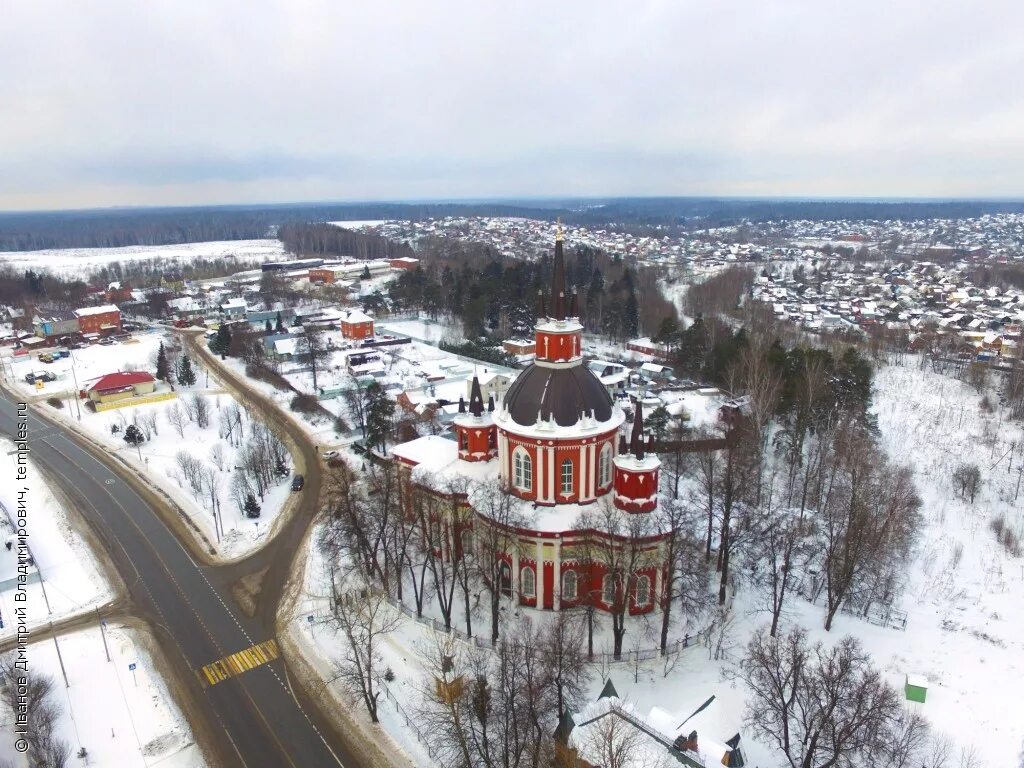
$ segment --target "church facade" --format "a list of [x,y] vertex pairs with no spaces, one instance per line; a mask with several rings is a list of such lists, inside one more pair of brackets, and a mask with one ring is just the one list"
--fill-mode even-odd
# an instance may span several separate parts
[[[402,478],[404,503],[410,505],[416,493],[446,495],[454,502],[442,508],[463,510],[460,514],[447,513],[441,523],[448,528],[453,543],[444,556],[461,557],[484,526],[504,526],[508,544],[500,553],[501,590],[519,605],[554,611],[587,603],[601,609],[645,613],[657,607],[664,574],[663,539],[653,519],[657,509],[660,464],[643,433],[642,407],[638,401],[627,440],[626,416],[584,361],[577,296],[566,291],[562,232],[557,233],[550,296],[539,296],[535,360],[519,374],[497,405],[492,398],[485,404],[475,377],[468,404],[462,402],[454,423],[455,441],[436,436],[423,437],[395,447],[392,452]],[[486,504],[475,504],[472,488],[495,487],[520,511],[513,526],[489,517]]]

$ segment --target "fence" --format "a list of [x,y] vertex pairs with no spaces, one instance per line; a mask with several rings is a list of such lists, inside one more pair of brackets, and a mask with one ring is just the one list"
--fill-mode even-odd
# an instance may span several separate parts
[[[839,612],[862,619],[877,626],[905,631],[908,619],[908,613],[891,605],[869,600],[865,605],[853,604],[845,600],[840,604]],[[825,605],[828,600],[823,593],[824,581],[820,583],[812,583],[810,589],[804,592],[811,603]]]
[[95,411],[99,412],[150,403],[162,401],[175,398],[177,395],[174,391],[168,392],[157,392],[104,403],[98,402],[94,402]]
[[386,683],[380,679],[379,684],[385,695],[386,699],[392,702],[396,711],[401,717],[406,725],[413,733],[425,749],[428,755],[431,759],[435,759],[435,754],[429,742],[417,725],[415,720],[409,716],[399,702],[397,697],[392,693]]
[[[687,649],[698,647],[700,635],[687,636],[667,645],[664,651],[659,647],[644,649],[624,650],[618,659],[610,652],[595,653],[593,657],[587,659],[586,663],[605,665],[629,662],[636,663],[678,654]],[[493,648],[490,640],[475,635],[471,636],[454,626],[449,629],[445,628],[444,623],[435,618],[426,616],[417,616],[413,609],[388,596],[387,600],[405,616],[437,633],[451,636],[467,645],[477,648]]]

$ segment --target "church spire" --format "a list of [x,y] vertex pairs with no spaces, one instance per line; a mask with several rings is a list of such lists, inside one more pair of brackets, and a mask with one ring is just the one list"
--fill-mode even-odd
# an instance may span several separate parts
[[630,441],[630,451],[636,459],[641,460],[644,458],[644,452],[645,448],[643,436],[643,427],[642,400],[638,397],[636,404],[634,415],[634,419]]
[[565,272],[563,246],[563,237],[561,224],[559,219],[556,235],[552,282],[551,302],[554,320],[566,320]]
[[484,409],[484,404],[480,384],[477,376],[475,374],[472,380],[469,405],[469,412],[473,415],[478,417],[482,416]]

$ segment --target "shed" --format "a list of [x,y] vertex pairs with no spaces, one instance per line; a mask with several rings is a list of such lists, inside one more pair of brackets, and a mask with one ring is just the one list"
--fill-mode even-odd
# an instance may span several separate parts
[[906,674],[905,696],[908,701],[912,701],[925,704],[928,686],[928,680],[924,675]]

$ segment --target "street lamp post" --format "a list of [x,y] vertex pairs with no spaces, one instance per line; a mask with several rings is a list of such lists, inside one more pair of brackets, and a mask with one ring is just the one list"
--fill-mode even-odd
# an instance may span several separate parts
[[78,384],[75,363],[74,353],[69,350],[69,355],[72,365],[71,365],[75,389],[74,394],[74,399],[76,404],[77,416],[78,421],[81,421],[80,392]]

